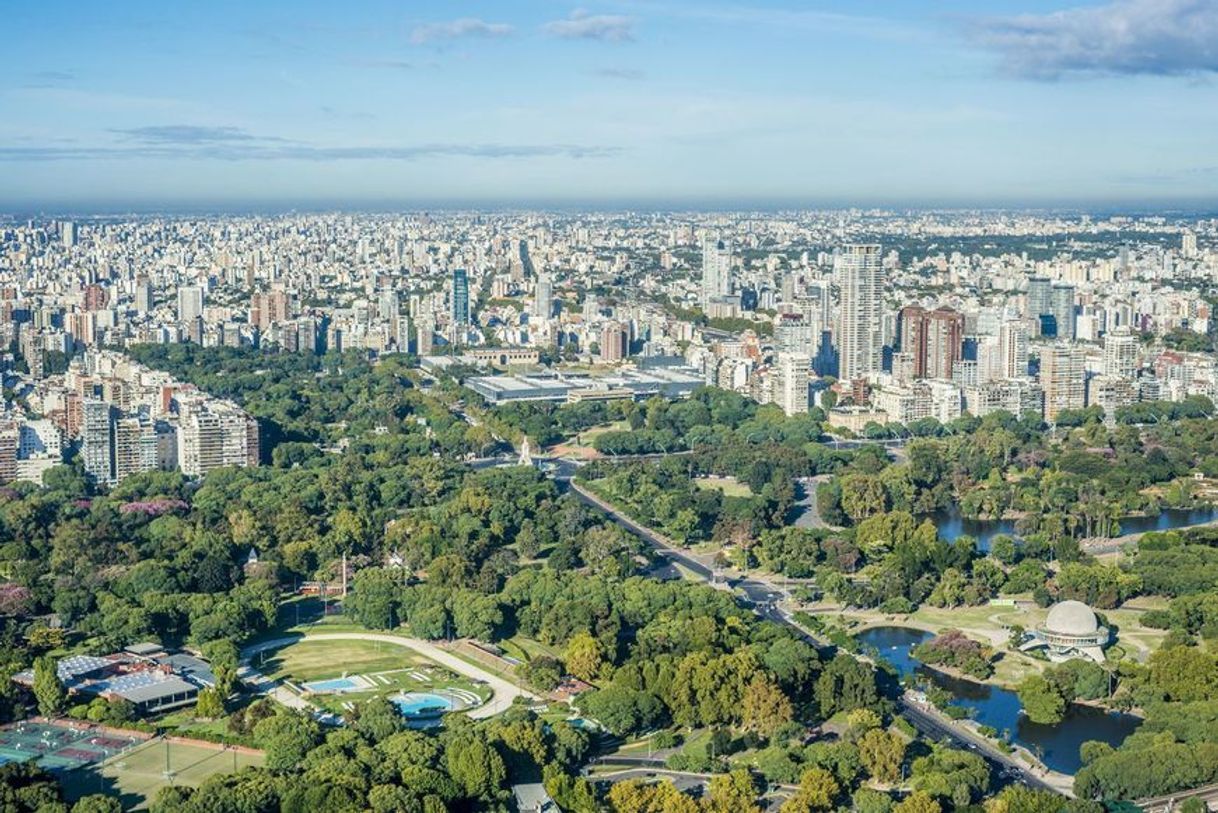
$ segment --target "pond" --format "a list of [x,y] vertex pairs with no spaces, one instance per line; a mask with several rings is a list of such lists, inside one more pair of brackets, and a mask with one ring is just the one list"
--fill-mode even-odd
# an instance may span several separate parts
[[1061,722],[1055,725],[1044,725],[1031,722],[1021,711],[1021,705],[1015,692],[999,687],[952,677],[927,667],[910,654],[912,647],[934,636],[930,632],[900,627],[881,627],[864,631],[855,637],[865,646],[873,648],[903,676],[915,672],[955,696],[954,704],[970,709],[972,719],[1000,731],[1009,731],[1011,740],[1027,748],[1053,770],[1072,775],[1082,766],[1078,748],[1087,740],[1098,740],[1117,746],[1140,725],[1140,719],[1131,715],[1108,712],[1096,708],[1073,704]]
[[[991,538],[1000,534],[1015,536],[1015,519],[983,520],[964,518],[957,509],[953,508],[927,515],[937,527],[940,536],[950,542],[962,535],[969,535],[978,540],[980,550],[988,550]],[[1175,529],[1204,524],[1218,520],[1218,506],[1198,509],[1163,509],[1158,516],[1128,516],[1120,519],[1120,531],[1121,535]]]

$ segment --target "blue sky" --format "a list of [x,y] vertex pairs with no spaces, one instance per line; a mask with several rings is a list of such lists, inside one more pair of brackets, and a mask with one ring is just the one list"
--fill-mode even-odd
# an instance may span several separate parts
[[103,204],[537,202],[784,204],[952,204],[1099,203],[1212,205],[1218,198],[1218,0],[1016,1],[694,2],[380,2],[53,2],[8,4],[0,70],[0,206]]

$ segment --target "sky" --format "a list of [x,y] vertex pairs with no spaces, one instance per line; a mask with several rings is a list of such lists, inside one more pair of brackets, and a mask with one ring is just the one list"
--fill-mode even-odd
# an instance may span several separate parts
[[1218,0],[984,0],[855,0],[851,2],[627,0],[583,4],[546,0],[470,3],[457,0],[213,0],[207,3],[42,1],[6,4],[0,53],[0,208],[221,205],[533,204],[809,206],[832,205],[1098,205],[1218,207]]

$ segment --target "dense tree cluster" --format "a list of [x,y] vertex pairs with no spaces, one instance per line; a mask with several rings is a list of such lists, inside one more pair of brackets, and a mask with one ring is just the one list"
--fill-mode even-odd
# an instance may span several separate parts
[[[830,483],[822,486],[821,515],[842,525],[895,509],[920,514],[956,506],[964,516],[978,518],[1018,517],[1022,536],[1041,535],[1049,544],[1096,536],[1113,536],[1120,532],[1119,517],[1142,512],[1156,512],[1165,506],[1190,506],[1195,500],[1187,482],[1179,480],[1195,470],[1218,475],[1218,430],[1200,415],[1213,413],[1212,404],[1198,400],[1179,405],[1171,420],[1145,427],[1123,424],[1109,427],[1095,419],[1086,419],[1063,436],[1053,441],[1035,416],[1016,417],[999,411],[978,419],[967,416],[952,426],[952,432],[942,437],[915,439],[907,445],[908,460],[876,466],[873,460],[855,460]],[[1147,491],[1150,486],[1161,486],[1159,497]]]
[[934,666],[942,666],[958,670],[973,677],[982,679],[987,677],[993,673],[992,657],[993,653],[989,648],[965,635],[959,630],[949,629],[915,647],[911,654],[923,663]]

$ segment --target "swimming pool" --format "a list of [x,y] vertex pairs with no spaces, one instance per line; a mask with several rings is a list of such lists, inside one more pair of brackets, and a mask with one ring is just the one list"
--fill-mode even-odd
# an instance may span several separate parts
[[409,692],[391,698],[393,702],[405,717],[409,718],[434,716],[458,709],[457,703],[451,698],[429,692]]
[[361,679],[344,677],[303,683],[303,689],[313,693],[337,693],[357,691],[366,687]]

